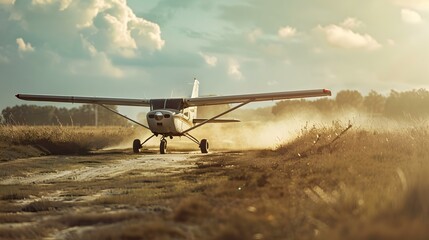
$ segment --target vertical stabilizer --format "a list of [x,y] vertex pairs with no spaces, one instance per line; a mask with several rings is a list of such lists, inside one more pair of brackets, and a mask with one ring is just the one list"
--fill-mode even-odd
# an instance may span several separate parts
[[[195,77],[194,79],[194,83],[191,98],[195,98],[199,96],[199,82]],[[190,112],[189,115],[191,121],[197,117],[197,107],[192,107],[188,108],[189,111]]]
[[192,93],[191,98],[194,98],[199,96],[199,82],[195,77],[194,79],[194,83]]

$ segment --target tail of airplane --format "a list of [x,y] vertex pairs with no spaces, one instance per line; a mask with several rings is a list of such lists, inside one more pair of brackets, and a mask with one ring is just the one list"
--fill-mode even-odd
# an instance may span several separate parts
[[192,93],[191,98],[195,98],[199,96],[199,81],[195,78],[194,77],[194,82],[193,89]]
[[[195,77],[194,79],[194,83],[192,92],[191,97],[192,98],[197,98],[199,95],[199,82]],[[191,107],[189,108],[190,114],[190,119],[194,119],[197,118],[197,107]]]

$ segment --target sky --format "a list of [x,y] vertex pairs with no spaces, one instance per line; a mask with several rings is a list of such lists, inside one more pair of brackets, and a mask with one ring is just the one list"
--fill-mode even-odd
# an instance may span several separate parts
[[[372,90],[387,94],[392,90],[402,91],[429,87],[429,0],[265,0],[219,0],[213,1],[179,0],[0,0],[0,109],[20,104],[47,104],[21,101],[13,96],[18,93],[139,98],[188,97],[191,93],[193,78],[198,78],[200,82],[200,95],[222,95],[325,88],[331,89],[335,93],[344,89],[358,90],[364,94]],[[135,114],[140,110],[120,108],[124,113]],[[60,104],[59,106],[77,106]]]

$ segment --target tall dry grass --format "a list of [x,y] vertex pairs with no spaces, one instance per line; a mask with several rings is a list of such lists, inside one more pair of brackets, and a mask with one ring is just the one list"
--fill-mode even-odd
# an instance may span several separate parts
[[390,131],[386,129],[376,130],[370,130],[355,126],[340,124],[336,122],[330,126],[318,128],[304,128],[296,139],[279,147],[274,153],[282,158],[281,162],[297,163],[300,167],[295,169],[295,174],[301,177],[300,186],[303,190],[303,194],[308,200],[310,212],[309,216],[312,222],[316,238],[320,234],[322,239],[427,239],[429,234],[429,180],[426,176],[429,172],[429,125],[425,124],[410,125],[406,128]]
[[[0,125],[0,146],[3,146],[1,151],[6,151],[17,146],[24,146],[33,147],[41,151],[45,154],[84,154],[90,151],[104,148],[120,144],[124,141],[132,138],[135,133],[135,129],[127,127],[73,127],[51,126],[20,126]],[[15,151],[26,151],[26,148],[20,148]],[[31,148],[27,148],[28,152]]]

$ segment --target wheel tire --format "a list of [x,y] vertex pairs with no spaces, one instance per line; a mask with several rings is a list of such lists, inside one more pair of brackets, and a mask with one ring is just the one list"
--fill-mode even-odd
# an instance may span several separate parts
[[133,142],[133,151],[134,153],[138,153],[140,152],[141,144],[140,140],[139,139],[135,139]]
[[208,139],[202,139],[200,143],[200,147],[201,153],[208,153],[209,145],[208,141],[206,140]]
[[167,141],[168,140],[162,139],[160,143],[160,154],[165,154],[167,151]]

